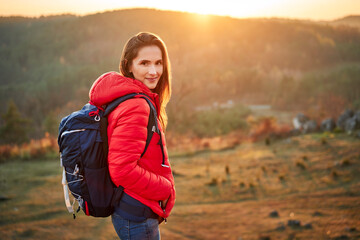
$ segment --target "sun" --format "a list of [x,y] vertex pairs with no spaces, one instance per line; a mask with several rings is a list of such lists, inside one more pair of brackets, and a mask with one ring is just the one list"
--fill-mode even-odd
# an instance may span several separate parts
[[209,5],[204,4],[202,1],[194,1],[194,2],[190,7],[186,6],[184,6],[184,10],[189,11],[187,12],[192,12],[205,15],[211,14],[212,15],[226,15],[227,13],[226,9],[219,9],[219,7],[218,6],[209,4]]

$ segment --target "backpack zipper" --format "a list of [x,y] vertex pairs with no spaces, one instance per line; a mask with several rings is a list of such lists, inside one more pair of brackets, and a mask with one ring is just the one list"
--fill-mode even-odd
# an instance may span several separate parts
[[64,131],[61,135],[62,138],[64,135],[76,132],[81,132],[87,130],[85,129],[76,129],[74,130]]

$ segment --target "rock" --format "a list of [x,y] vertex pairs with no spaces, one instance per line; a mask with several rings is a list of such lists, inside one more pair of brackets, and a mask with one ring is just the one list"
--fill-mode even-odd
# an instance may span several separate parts
[[271,240],[270,236],[261,236],[260,235],[259,240]]
[[279,217],[279,215],[277,211],[275,210],[271,212],[270,212],[269,216],[275,218],[275,217]]
[[299,130],[303,129],[303,125],[310,119],[302,113],[298,113],[296,117],[293,119],[293,123],[294,129],[298,129]]
[[333,118],[330,118],[323,120],[321,123],[320,129],[324,132],[324,131],[328,131],[329,132],[333,131],[336,126],[335,120]]
[[360,122],[360,111],[359,111],[355,112],[355,113],[353,117],[355,117],[355,118],[359,124]]
[[301,226],[301,222],[298,220],[288,220],[288,224],[287,225],[291,227],[300,227]]
[[305,115],[302,113],[298,113],[296,118],[301,122],[299,123],[304,123],[310,119]]
[[358,123],[355,116],[354,116],[350,118],[348,118],[345,122],[345,130],[348,134],[352,134],[358,127],[359,124]]
[[311,223],[307,223],[303,226],[304,228],[305,229],[312,229],[312,224]]
[[342,235],[335,237],[334,240],[346,240],[351,239],[346,235]]
[[311,215],[314,216],[323,216],[323,212],[322,214],[320,211],[316,211]]
[[[354,114],[353,118],[355,118],[357,123],[356,128],[357,129],[359,130],[360,128],[360,111],[358,111]],[[360,138],[360,131],[357,131],[355,135],[356,137]]]
[[346,227],[345,230],[349,232],[356,232],[357,231],[356,227]]
[[310,120],[306,122],[305,123],[303,126],[303,133],[312,133],[317,131],[317,122],[314,120]]
[[302,123],[300,123],[300,122],[297,118],[293,118],[293,125],[294,129],[299,130],[302,128]]
[[352,110],[347,109],[338,117],[337,124],[336,122],[337,127],[341,129],[341,130],[345,130],[345,126],[347,119],[352,118],[354,114]]
[[283,224],[285,223],[279,222],[277,228],[274,230],[280,231],[284,231],[286,228],[287,227]]
[[5,201],[10,200],[10,198],[6,196],[2,195],[0,195],[0,201]]

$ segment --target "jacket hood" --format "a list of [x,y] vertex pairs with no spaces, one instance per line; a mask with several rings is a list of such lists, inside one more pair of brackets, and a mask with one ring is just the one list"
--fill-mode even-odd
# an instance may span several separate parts
[[90,101],[96,106],[100,107],[109,103],[118,98],[131,93],[143,93],[150,97],[153,102],[154,102],[157,109],[159,105],[158,96],[156,93],[151,92],[151,90],[144,84],[138,80],[133,79],[125,77],[116,72],[109,72],[100,76],[93,84],[90,90],[89,95]]

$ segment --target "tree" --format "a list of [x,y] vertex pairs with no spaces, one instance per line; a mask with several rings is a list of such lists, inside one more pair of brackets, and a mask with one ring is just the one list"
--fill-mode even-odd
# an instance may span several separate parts
[[4,123],[0,128],[0,142],[3,144],[20,144],[25,142],[29,140],[28,138],[28,134],[29,130],[30,120],[27,119],[22,117],[15,103],[11,100],[8,105],[8,108],[6,113],[1,116],[2,119]]
[[59,122],[55,116],[55,114],[53,113],[49,113],[51,114],[48,114],[44,121],[44,127],[46,132],[53,136],[57,136],[58,130]]

